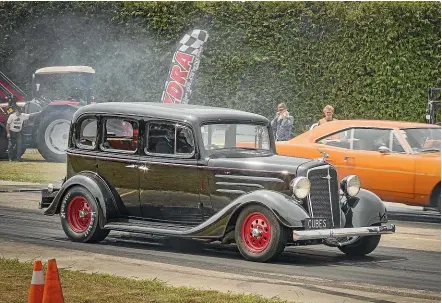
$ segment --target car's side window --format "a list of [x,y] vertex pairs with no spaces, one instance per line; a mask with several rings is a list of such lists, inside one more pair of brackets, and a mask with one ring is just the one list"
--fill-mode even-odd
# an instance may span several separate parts
[[315,143],[317,143],[329,146],[331,146],[343,148],[350,149],[350,134],[351,134],[350,130],[346,129],[339,132],[334,133],[320,139]]
[[190,155],[194,153],[195,145],[192,131],[187,127],[182,125],[170,123],[150,123],[148,127],[147,136],[147,145],[144,152],[151,154],[174,155]]
[[390,148],[390,138],[391,130],[387,129],[371,128],[355,128],[353,138],[354,142],[353,143],[353,149],[356,150],[374,151],[378,151],[381,146],[386,146],[384,147]]
[[103,123],[103,141],[101,145],[101,149],[116,152],[132,153],[136,152],[137,148],[138,138],[138,122],[126,119],[120,118],[106,118]]
[[97,130],[97,119],[95,118],[86,118],[79,123],[80,125],[79,130],[77,133],[76,144],[78,148],[85,149],[93,150],[96,146]]

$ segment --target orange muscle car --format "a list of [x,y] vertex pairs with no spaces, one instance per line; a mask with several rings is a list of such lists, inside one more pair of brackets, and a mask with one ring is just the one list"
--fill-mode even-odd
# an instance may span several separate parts
[[311,158],[317,158],[322,157],[320,150],[328,154],[328,161],[337,168],[340,179],[348,175],[354,174],[359,176],[363,187],[375,193],[384,201],[397,202],[413,205],[426,205],[440,209],[441,193],[441,127],[436,125],[393,121],[361,120],[340,120],[330,122],[317,126],[306,132],[288,141],[280,141],[276,143],[277,153],[282,155]]

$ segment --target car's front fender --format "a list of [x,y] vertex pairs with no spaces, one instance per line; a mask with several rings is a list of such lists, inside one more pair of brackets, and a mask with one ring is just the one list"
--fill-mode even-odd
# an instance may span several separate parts
[[262,204],[272,211],[281,223],[286,226],[293,228],[302,227],[302,221],[305,219],[310,217],[303,207],[292,198],[284,194],[278,192],[266,190],[258,190],[241,196],[233,202],[238,205],[233,215],[238,214],[243,208],[249,204]]
[[365,227],[375,225],[373,224],[385,223],[388,221],[387,216],[387,211],[385,206],[382,200],[378,196],[371,192],[365,189],[361,189],[357,196],[347,199],[344,197],[342,202],[344,202],[344,212],[346,215],[346,223],[345,227]]

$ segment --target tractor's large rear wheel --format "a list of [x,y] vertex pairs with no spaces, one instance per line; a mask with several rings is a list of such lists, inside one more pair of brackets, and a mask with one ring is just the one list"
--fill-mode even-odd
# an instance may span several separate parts
[[56,111],[46,115],[41,122],[38,128],[37,137],[37,147],[43,158],[50,162],[66,162],[66,150],[68,146],[69,131],[73,112],[67,110],[65,111]]

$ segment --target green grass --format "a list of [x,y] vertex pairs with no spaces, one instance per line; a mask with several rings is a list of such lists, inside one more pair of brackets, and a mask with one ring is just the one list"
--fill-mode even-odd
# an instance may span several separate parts
[[26,182],[45,183],[61,180],[66,174],[66,163],[56,163],[46,162],[39,153],[33,152],[26,152],[22,158],[23,162],[15,162],[17,161],[10,162],[6,160],[0,162],[0,179],[2,180]]
[[[202,291],[185,287],[174,287],[168,286],[164,283],[157,280],[137,280],[96,273],[91,274],[82,272],[59,269],[60,278],[65,302],[74,303],[147,303],[192,302],[208,302],[213,303],[230,302],[255,303],[286,302],[286,301],[267,299],[261,297],[249,295],[237,295],[222,293],[215,291]],[[7,302],[11,303],[26,302],[32,274],[32,263],[0,258],[0,302]]]

